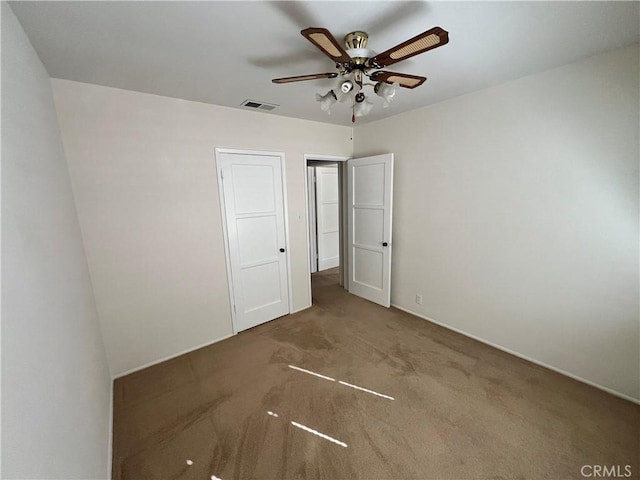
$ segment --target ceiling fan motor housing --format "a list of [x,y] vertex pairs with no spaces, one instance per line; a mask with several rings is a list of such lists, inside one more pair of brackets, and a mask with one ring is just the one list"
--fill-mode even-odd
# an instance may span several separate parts
[[346,35],[344,39],[345,45],[347,49],[347,54],[352,58],[354,65],[364,65],[368,59],[374,56],[375,52],[367,48],[368,40],[368,33],[361,31],[355,31]]
[[363,48],[367,48],[368,38],[368,33],[361,31],[355,31],[346,35],[344,39],[346,48],[348,49]]

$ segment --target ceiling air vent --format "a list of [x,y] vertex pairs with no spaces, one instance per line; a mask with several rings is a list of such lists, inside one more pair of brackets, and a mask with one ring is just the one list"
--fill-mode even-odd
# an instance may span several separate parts
[[278,105],[274,104],[252,100],[246,100],[240,105],[246,107],[253,109],[261,110],[270,111],[278,107]]

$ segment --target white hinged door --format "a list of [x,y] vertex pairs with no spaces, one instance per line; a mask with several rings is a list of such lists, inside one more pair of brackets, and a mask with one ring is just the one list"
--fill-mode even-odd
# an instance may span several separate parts
[[349,275],[349,292],[386,307],[390,307],[392,240],[393,154],[386,154],[377,156],[348,160],[348,221]]
[[338,170],[337,165],[324,167],[325,166],[316,166],[316,186],[317,230],[318,270],[321,271],[339,266],[339,245],[340,241],[339,234],[339,193]]
[[222,185],[222,195],[225,218],[232,299],[235,308],[234,331],[239,332],[289,313],[287,250],[286,241],[281,156],[219,152],[217,158],[219,173]]

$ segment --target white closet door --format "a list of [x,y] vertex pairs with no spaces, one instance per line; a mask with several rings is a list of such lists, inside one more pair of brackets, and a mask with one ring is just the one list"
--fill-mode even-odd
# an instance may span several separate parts
[[223,197],[231,276],[233,302],[235,313],[235,332],[241,331],[289,313],[288,278],[281,158],[277,156],[229,153],[219,153],[217,160],[223,188]]
[[392,196],[393,174],[393,153],[377,156],[348,160],[348,238],[350,267],[349,272],[349,292],[386,307],[390,307],[390,282],[392,243]]
[[339,266],[339,203],[338,170],[336,165],[324,167],[316,166],[317,226],[318,271],[321,271]]

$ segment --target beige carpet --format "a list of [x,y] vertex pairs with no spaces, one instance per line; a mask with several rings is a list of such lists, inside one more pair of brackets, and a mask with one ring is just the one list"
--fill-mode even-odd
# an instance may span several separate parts
[[[354,479],[581,478],[582,465],[631,465],[632,478],[638,478],[640,449],[640,407],[516,358],[395,309],[386,309],[350,295],[337,286],[336,270],[314,276],[314,307],[260,326],[229,339],[115,381],[114,446],[114,478],[119,479]],[[289,365],[329,377],[324,378],[293,368]]]

